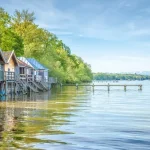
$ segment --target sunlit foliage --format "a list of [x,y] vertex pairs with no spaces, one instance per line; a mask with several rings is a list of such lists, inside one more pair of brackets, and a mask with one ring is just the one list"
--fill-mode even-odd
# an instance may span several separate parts
[[11,16],[2,8],[0,8],[0,48],[5,51],[11,50],[15,51],[17,56],[33,57],[50,69],[49,75],[52,76],[57,77],[59,82],[75,83],[76,82],[88,82],[92,80],[92,76],[91,69],[90,65],[86,64],[81,58],[75,55],[71,54],[71,49],[67,46],[52,33],[42,28],[41,28],[34,22],[35,20],[34,12],[30,12],[27,10],[18,11],[18,10],[15,11],[13,16]]

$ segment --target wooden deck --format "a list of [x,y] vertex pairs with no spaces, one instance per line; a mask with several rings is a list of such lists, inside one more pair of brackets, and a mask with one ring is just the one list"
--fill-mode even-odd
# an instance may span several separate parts
[[101,85],[97,84],[60,84],[61,87],[66,86],[74,86],[78,89],[80,87],[93,87],[94,90],[94,87],[107,87],[109,92],[111,86],[112,87],[124,87],[124,91],[125,89],[126,91],[127,87],[138,87],[140,91],[141,89],[142,91],[142,87],[144,87],[140,84],[102,84],[104,85],[100,84]]
[[43,79],[41,75],[41,77],[40,80],[37,79],[35,75],[21,74],[16,74],[15,72],[1,71],[0,72],[0,88],[1,86],[0,92],[0,96],[10,94],[8,93],[12,94],[14,93],[16,94],[21,92],[25,94],[28,92],[32,91],[33,92],[47,91],[50,90],[51,86],[49,85],[53,84],[56,84],[58,79],[51,77],[46,80]]

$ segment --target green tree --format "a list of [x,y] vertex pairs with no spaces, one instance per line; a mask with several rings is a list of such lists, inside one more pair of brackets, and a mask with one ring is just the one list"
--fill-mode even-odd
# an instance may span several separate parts
[[89,65],[83,61],[80,57],[71,54],[71,50],[70,49],[67,45],[63,43],[63,41],[58,39],[57,36],[50,32],[42,28],[38,28],[40,27],[34,23],[35,18],[34,16],[34,12],[30,12],[27,10],[18,11],[17,9],[12,17],[8,16],[10,15],[2,9],[0,9],[0,30],[0,44],[0,48],[1,48],[6,51],[8,50],[12,50],[14,49],[17,55],[18,56],[23,55],[26,57],[31,57],[35,58],[47,67],[49,68],[49,70],[50,76],[54,76],[57,77],[60,82],[66,82],[70,83],[79,82],[88,82],[92,80],[92,74],[90,65]]
[[0,48],[4,50],[5,51],[7,51],[14,50],[17,56],[20,56],[24,54],[23,46],[23,42],[21,37],[19,36],[12,30],[11,25],[11,18],[7,12],[5,12],[3,8],[0,8]]

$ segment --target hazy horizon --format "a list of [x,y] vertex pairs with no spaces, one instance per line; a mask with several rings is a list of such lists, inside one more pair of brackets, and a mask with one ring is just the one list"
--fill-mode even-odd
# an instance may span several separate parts
[[150,71],[149,67],[150,61],[150,45],[149,41],[150,37],[150,25],[149,27],[150,19],[149,20],[150,12],[150,0],[136,0],[132,1],[128,0],[115,0],[111,1],[107,0],[92,0],[71,0],[73,1],[65,0],[60,1],[58,0],[46,0],[42,1],[36,0],[31,1],[29,0],[24,1],[18,0],[0,0],[0,6],[2,7],[12,15],[16,8],[17,10],[28,9],[30,12],[34,11],[36,19],[35,23],[44,28],[57,35],[65,44],[69,46],[72,52],[80,56],[87,63],[91,64],[93,72],[129,72],[146,71]]
[[141,74],[139,73],[145,74],[143,73],[147,74],[150,74],[150,71],[140,71],[126,72],[112,72],[106,71],[108,72],[99,71],[97,72],[92,72],[95,73],[114,73],[127,74],[133,74],[138,73]]

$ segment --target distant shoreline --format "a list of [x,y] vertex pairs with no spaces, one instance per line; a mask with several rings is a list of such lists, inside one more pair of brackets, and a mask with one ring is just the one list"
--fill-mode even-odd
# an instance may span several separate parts
[[150,80],[150,76],[148,75],[131,74],[125,74],[111,73],[94,73],[93,76],[93,80],[98,80],[105,81],[109,80],[114,81],[118,81],[122,80],[127,81],[133,81],[137,80],[139,81],[146,80]]
[[146,80],[150,81],[150,79],[146,79],[142,80],[92,80],[95,81],[115,81],[113,82],[118,81],[146,81]]

